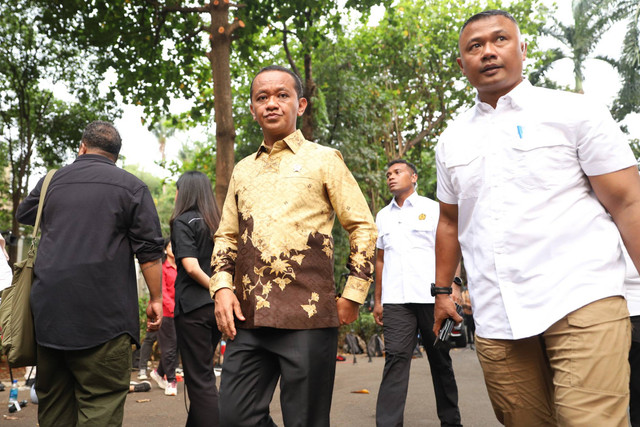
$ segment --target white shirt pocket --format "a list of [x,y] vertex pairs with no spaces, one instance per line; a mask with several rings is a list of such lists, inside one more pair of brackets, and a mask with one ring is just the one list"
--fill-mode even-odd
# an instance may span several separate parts
[[482,186],[484,179],[485,160],[479,149],[475,148],[467,150],[458,150],[446,153],[446,165],[449,172],[454,190],[456,192],[458,199],[462,199],[477,198]]
[[515,185],[521,188],[532,190],[538,189],[545,190],[551,189],[566,181],[571,173],[571,166],[577,164],[576,159],[577,154],[574,148],[566,143],[566,139],[557,134],[560,130],[543,127],[537,127],[524,134],[522,138],[516,139],[512,147],[510,163],[514,166],[510,169],[510,178]]

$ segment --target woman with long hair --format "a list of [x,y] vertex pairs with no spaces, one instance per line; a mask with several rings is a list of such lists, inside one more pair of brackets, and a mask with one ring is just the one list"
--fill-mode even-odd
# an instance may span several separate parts
[[182,359],[186,389],[191,401],[186,426],[218,426],[219,413],[218,408],[218,393],[213,367],[214,351],[221,336],[215,320],[214,303],[209,294],[209,281],[211,274],[211,256],[213,249],[213,237],[219,223],[220,215],[208,177],[201,172],[190,171],[185,173],[178,179],[174,212],[170,220],[171,242],[178,270],[175,285],[175,300],[174,315],[179,349]]

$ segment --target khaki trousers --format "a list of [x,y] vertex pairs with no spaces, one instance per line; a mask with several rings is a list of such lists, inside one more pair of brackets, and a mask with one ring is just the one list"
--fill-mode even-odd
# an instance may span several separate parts
[[628,426],[627,411],[629,400],[629,366],[628,359],[631,337],[629,315],[625,300],[621,297],[610,297],[589,304],[569,314],[554,324],[541,335],[518,340],[502,340],[477,337],[476,344],[477,354],[482,367],[488,392],[497,419],[506,426]]

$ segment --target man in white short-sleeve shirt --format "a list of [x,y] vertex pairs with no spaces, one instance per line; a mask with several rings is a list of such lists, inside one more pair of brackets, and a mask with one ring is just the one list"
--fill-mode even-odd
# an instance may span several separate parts
[[[442,426],[462,426],[458,404],[458,391],[448,348],[434,348],[435,337],[433,330],[434,297],[430,294],[430,284],[435,280],[435,234],[439,213],[438,203],[428,198],[418,195],[415,189],[418,176],[415,165],[399,158],[388,163],[386,175],[388,188],[394,196],[392,202],[377,213],[376,220],[378,235],[376,256],[375,301],[373,313],[376,323],[384,327],[385,364],[376,407],[376,422],[379,427],[402,425],[409,380],[411,362],[419,330],[429,362],[438,415]],[[456,286],[457,296],[461,290]]]
[[[461,70],[478,92],[476,105],[453,121],[441,137],[436,150],[440,212],[436,245],[436,287],[448,287],[462,252],[465,262],[476,325],[478,356],[484,372],[487,389],[498,420],[507,425],[626,425],[628,399],[630,327],[623,291],[624,265],[617,228],[637,265],[640,260],[640,185],[635,157],[608,111],[584,96],[534,87],[521,76],[527,49],[514,18],[504,11],[488,11],[472,16],[462,28],[459,41]],[[437,332],[446,316],[459,319],[448,296],[436,295],[434,328]]]

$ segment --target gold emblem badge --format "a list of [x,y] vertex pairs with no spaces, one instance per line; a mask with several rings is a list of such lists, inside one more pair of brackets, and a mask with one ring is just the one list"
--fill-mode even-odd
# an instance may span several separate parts
[[424,220],[426,219],[426,215],[423,213],[421,213],[418,218],[420,219],[418,220]]

